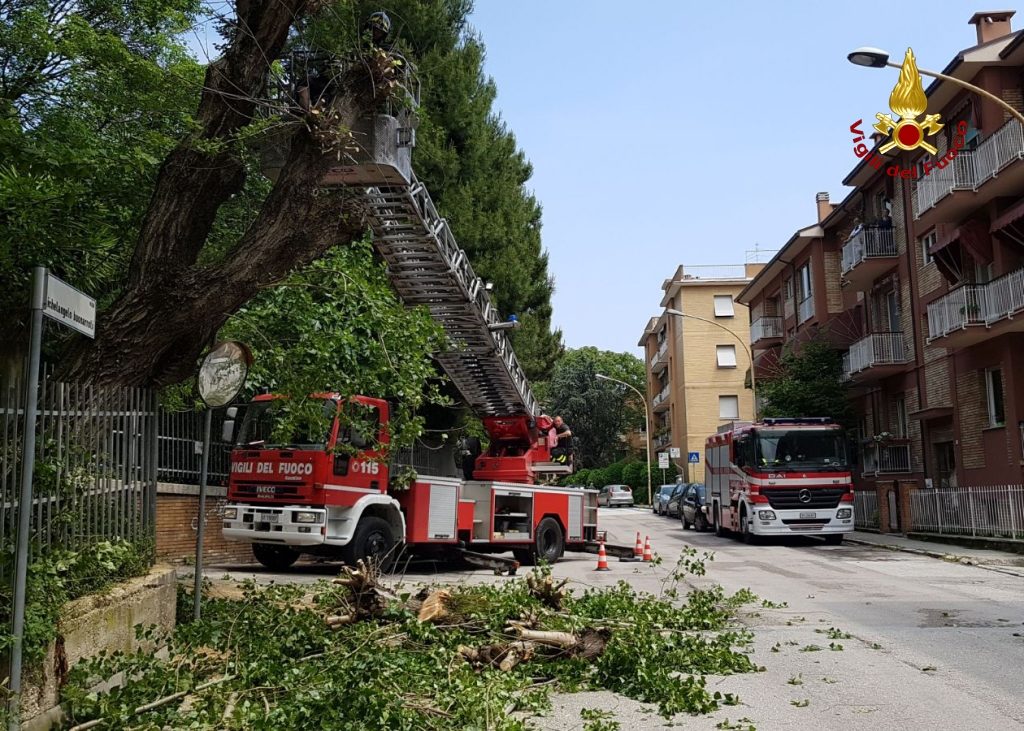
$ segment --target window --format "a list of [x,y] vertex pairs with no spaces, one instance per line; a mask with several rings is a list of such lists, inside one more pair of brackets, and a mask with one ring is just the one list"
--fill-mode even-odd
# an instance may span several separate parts
[[714,295],[714,305],[715,317],[734,317],[734,310],[733,299],[731,295]]
[[1005,426],[1005,415],[1003,397],[1003,390],[1001,369],[997,368],[985,369],[985,380],[986,402],[990,427]]
[[717,365],[721,368],[734,368],[737,366],[736,355],[736,345],[716,345],[717,359]]
[[811,274],[809,261],[799,269],[797,273],[798,277],[797,288],[798,286],[798,299],[801,303],[812,296]]
[[792,279],[790,278],[786,278],[784,284],[784,295],[786,300],[791,300],[793,296]]
[[930,249],[936,242],[936,233],[933,231],[919,239],[922,257],[922,266],[926,266],[934,262],[934,257],[931,253]]
[[902,331],[900,317],[899,298],[899,294],[894,288],[886,293],[884,303],[887,324],[889,332],[898,332]]
[[720,419],[739,419],[739,411],[738,396],[732,395],[719,396]]
[[993,265],[991,262],[987,264],[982,264],[978,262],[975,262],[974,269],[974,283],[981,284],[990,282],[993,278]]
[[908,421],[905,398],[901,397],[894,401],[895,431],[897,437],[908,437]]

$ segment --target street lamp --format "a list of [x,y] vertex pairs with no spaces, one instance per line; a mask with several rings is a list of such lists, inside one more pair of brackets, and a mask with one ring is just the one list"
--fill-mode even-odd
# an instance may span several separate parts
[[596,379],[608,381],[620,384],[634,391],[639,397],[645,408],[645,416],[646,436],[645,443],[647,460],[647,475],[648,497],[653,506],[653,497],[652,493],[650,445],[651,431],[651,421],[649,408],[646,397],[635,387],[630,384],[603,374],[595,374]]
[[[1024,116],[1004,100],[979,87],[964,81],[948,75],[924,69],[918,68],[918,72],[923,75],[943,80],[970,90],[998,104],[1024,125]],[[889,53],[881,49],[870,47],[861,47],[848,54],[847,58],[852,64],[874,68],[882,68],[886,67],[903,68],[900,64],[889,62]]]
[[757,405],[755,371],[755,366],[752,352],[747,343],[733,331],[719,323],[709,319],[695,315],[687,314],[675,309],[670,308],[665,310],[665,314],[673,315],[685,318],[698,320],[719,328],[728,333],[739,342],[748,356],[750,364],[751,384],[751,388],[754,406],[753,409],[754,419],[757,420]]

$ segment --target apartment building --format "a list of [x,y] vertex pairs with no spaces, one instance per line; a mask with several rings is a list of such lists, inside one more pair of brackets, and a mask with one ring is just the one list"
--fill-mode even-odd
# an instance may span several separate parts
[[[817,222],[798,231],[737,298],[749,306],[756,377],[771,378],[771,366],[782,348],[813,336],[825,337],[844,352],[844,374],[858,417],[858,487],[868,489],[897,482],[920,486],[1001,485],[1021,482],[1024,475],[1024,128],[1001,105],[945,80],[927,87],[928,113],[939,113],[945,128],[932,140],[939,152],[932,157],[918,151],[889,153],[881,170],[863,161],[842,182],[854,189],[838,204],[831,203],[827,193],[817,193]],[[1009,12],[976,13],[969,22],[976,26],[976,44],[958,54],[943,72],[987,90],[1020,111],[1024,106],[1024,33],[1011,31]],[[953,160],[933,169],[952,147],[958,127],[967,129],[962,150]],[[887,175],[890,164],[916,171],[916,179]],[[875,136],[875,155],[882,140]]]
[[[651,427],[651,455],[677,449],[680,457],[671,460],[683,469],[686,481],[702,482],[704,475],[704,440],[726,421],[753,418],[753,400],[748,383],[750,322],[744,307],[737,306],[736,297],[761,267],[760,263],[734,266],[679,266],[673,276],[663,282],[662,315],[650,319],[638,343],[645,350]],[[689,463],[688,453],[699,453],[699,463]]]

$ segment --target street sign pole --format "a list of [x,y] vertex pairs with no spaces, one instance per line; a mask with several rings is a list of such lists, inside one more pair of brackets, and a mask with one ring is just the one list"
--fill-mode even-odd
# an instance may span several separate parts
[[39,370],[44,307],[46,295],[46,268],[36,267],[33,273],[33,284],[31,306],[30,341],[23,434],[22,479],[18,509],[18,525],[13,605],[12,610],[12,642],[10,658],[10,673],[9,730],[14,731],[20,730],[23,645],[29,541],[33,485]]
[[208,469],[211,438],[212,407],[207,406],[205,413],[199,492],[199,502],[197,526],[195,566],[194,601],[194,619],[199,621],[201,613],[202,568],[203,560],[204,530],[206,515],[205,510],[207,493]]

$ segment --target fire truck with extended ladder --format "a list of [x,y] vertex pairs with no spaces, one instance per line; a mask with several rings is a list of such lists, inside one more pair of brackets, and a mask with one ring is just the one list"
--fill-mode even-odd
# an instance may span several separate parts
[[734,422],[723,426],[706,440],[706,484],[709,519],[719,536],[734,532],[750,543],[759,536],[802,535],[821,535],[829,544],[841,543],[844,533],[854,530],[853,507],[854,497],[844,429],[826,418],[767,418],[754,422]]
[[[232,454],[227,503],[222,509],[223,533],[226,539],[251,542],[255,558],[269,568],[287,568],[303,553],[340,557],[347,562],[389,555],[402,548],[417,553],[458,554],[472,563],[515,571],[517,564],[557,560],[565,550],[596,551],[597,491],[537,484],[549,476],[572,473],[571,464],[556,464],[542,432],[552,425],[544,419],[505,333],[511,323],[500,319],[485,287],[411,168],[418,91],[409,83],[410,105],[362,119],[353,131],[362,151],[330,170],[323,183],[358,192],[393,287],[407,306],[425,306],[446,331],[451,347],[434,356],[471,409],[480,416],[490,444],[482,454],[477,443],[463,462],[463,473],[420,475],[403,485],[391,484],[397,466],[384,458],[389,445],[389,403],[385,399],[324,393],[315,396],[323,401],[330,426],[327,435],[299,436],[275,446],[268,436],[280,396],[259,395],[246,408]],[[264,170],[274,179],[288,151],[272,145],[263,151]],[[343,418],[347,409],[360,411],[359,426]],[[512,550],[516,561],[492,556]],[[225,435],[235,433],[234,420],[226,422]]]

